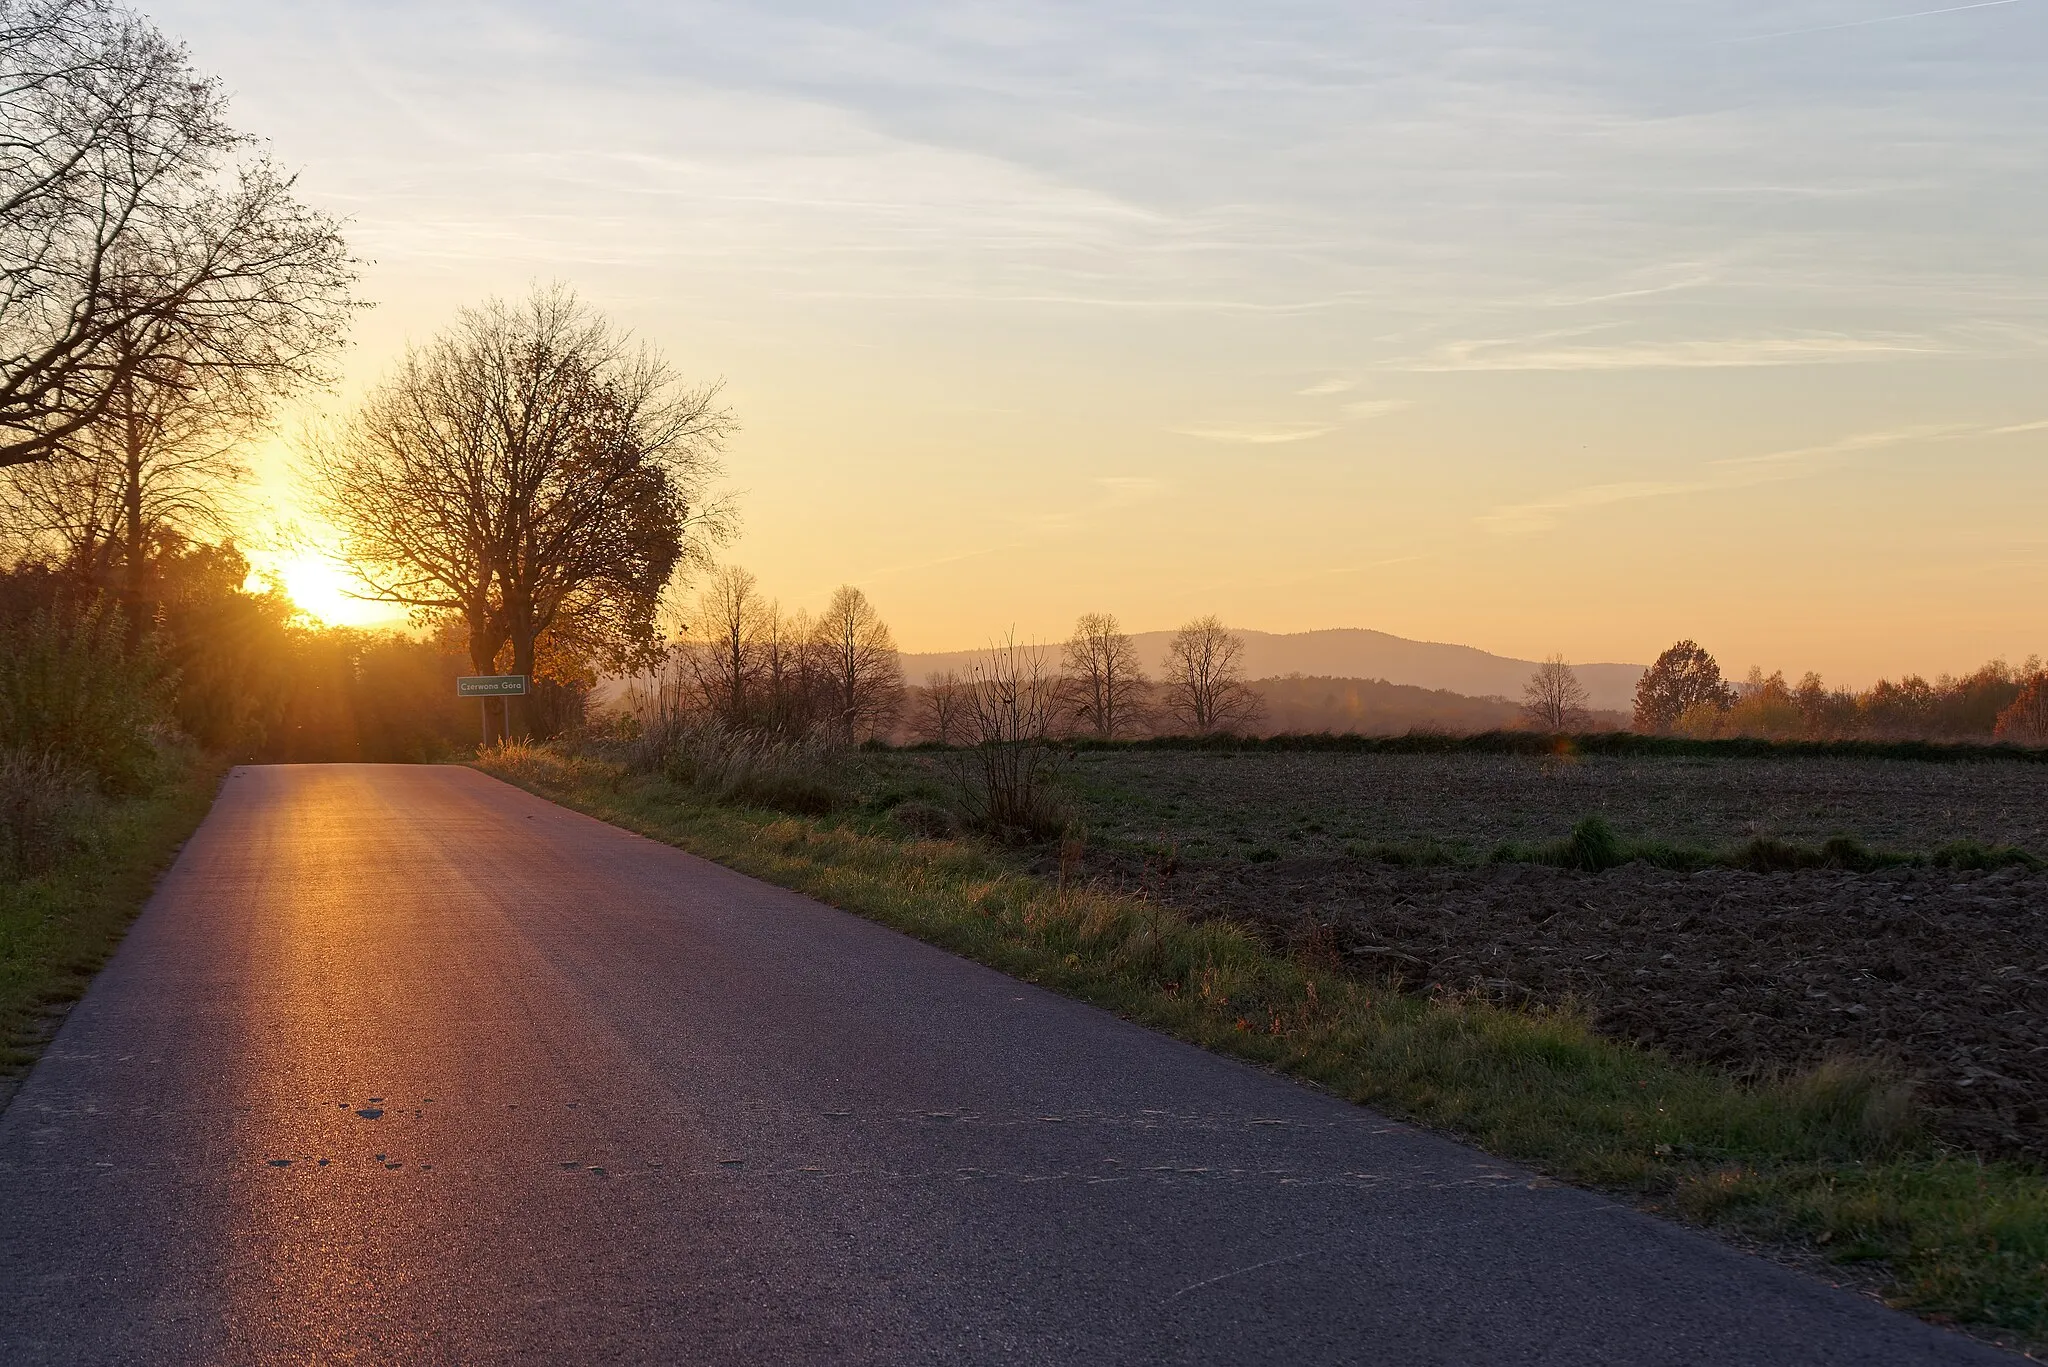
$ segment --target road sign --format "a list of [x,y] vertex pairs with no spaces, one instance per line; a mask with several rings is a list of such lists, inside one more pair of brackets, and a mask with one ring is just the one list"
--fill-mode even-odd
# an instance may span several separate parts
[[457,679],[458,697],[525,696],[528,692],[528,675],[499,675],[495,676],[464,676]]

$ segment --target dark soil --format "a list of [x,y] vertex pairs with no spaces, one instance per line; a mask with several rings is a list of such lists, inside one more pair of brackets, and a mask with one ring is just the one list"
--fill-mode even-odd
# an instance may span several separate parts
[[1398,979],[1412,990],[1470,989],[1507,1004],[1577,1004],[1603,1032],[1753,1076],[1805,1068],[1840,1055],[1886,1061],[1916,1081],[1920,1101],[1945,1139],[1984,1153],[2048,1160],[2048,873],[1897,868],[1866,874],[1826,871],[1762,874],[1717,869],[1688,875],[1638,863],[1594,875],[1529,864],[1410,868],[1345,857],[1296,857],[1269,862],[1164,860],[1136,852],[1108,850],[1087,855],[1089,877],[1187,909],[1252,925],[1278,945],[1300,948],[1316,930],[1358,972]]

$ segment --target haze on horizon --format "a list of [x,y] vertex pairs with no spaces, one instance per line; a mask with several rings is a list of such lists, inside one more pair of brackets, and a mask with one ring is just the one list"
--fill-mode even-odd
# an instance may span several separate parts
[[2010,0],[1917,12],[1892,0],[1631,8],[1566,0],[1534,16],[1506,3],[1234,6],[808,6],[316,3],[263,7],[170,0],[150,12],[236,93],[235,121],[269,138],[311,202],[351,217],[354,248],[369,260],[348,394],[470,302],[559,278],[663,348],[686,376],[723,376],[743,429],[728,455],[746,530],[729,552],[789,604],[816,604],[840,581],[865,587],[911,651],[967,647],[1006,629],[1056,639],[1082,610],[1113,610],[1135,631],[1209,612],[1270,632],[1352,625],[1516,656],[1647,661],[1678,635],[1699,639],[1734,673],[1754,664],[1854,683],[2038,651],[2048,568],[2048,238],[2047,2]]

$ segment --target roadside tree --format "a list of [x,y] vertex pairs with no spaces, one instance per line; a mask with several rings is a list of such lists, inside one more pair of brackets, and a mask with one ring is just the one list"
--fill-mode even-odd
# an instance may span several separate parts
[[1553,734],[1560,734],[1585,729],[1591,721],[1587,692],[1574,671],[1562,655],[1553,655],[1542,662],[1532,674],[1524,689],[1523,714],[1535,727]]
[[[315,445],[306,465],[316,511],[343,533],[339,554],[368,586],[367,598],[406,606],[423,619],[458,619],[466,629],[472,668],[490,673],[506,652],[512,673],[533,674],[543,635],[559,642],[559,656],[621,669],[645,662],[661,649],[655,620],[661,596],[679,567],[705,563],[708,547],[730,535],[730,509],[707,494],[732,417],[717,401],[718,386],[684,387],[655,352],[630,340],[563,287],[537,289],[520,305],[494,301],[462,313],[454,326],[426,347],[412,350],[339,430]],[[528,733],[516,698],[506,718],[511,735]]]
[[1250,723],[1258,713],[1258,698],[1242,681],[1243,639],[1231,633],[1213,614],[1184,624],[1170,641],[1162,692],[1165,708],[1175,721],[1193,734],[1210,734]]
[[1663,652],[1637,684],[1633,729],[1648,733],[1669,733],[1689,710],[1703,706],[1718,712],[1727,710],[1733,699],[1714,658],[1691,640],[1682,640]]
[[293,183],[227,123],[220,83],[192,72],[186,52],[139,16],[105,0],[0,0],[0,467],[74,454],[82,433],[112,417],[120,433],[87,443],[101,452],[168,437],[149,431],[172,411],[235,414],[243,398],[312,376],[345,329],[353,270],[333,221],[296,201]]

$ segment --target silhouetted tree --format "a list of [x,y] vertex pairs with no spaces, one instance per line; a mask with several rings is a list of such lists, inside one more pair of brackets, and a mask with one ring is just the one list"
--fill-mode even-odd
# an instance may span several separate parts
[[[317,511],[344,534],[339,553],[370,588],[367,596],[465,624],[473,668],[488,673],[507,648],[512,672],[532,675],[542,635],[552,634],[569,654],[619,668],[646,661],[659,651],[656,610],[673,573],[730,532],[729,510],[706,496],[732,418],[717,402],[717,385],[685,389],[654,352],[629,340],[564,288],[538,289],[518,307],[494,301],[462,313],[455,326],[426,348],[412,350],[337,433],[317,445],[306,465]],[[508,718],[513,734],[524,734],[517,705]]]
[[1634,721],[1635,730],[1652,733],[1670,732],[1686,712],[1702,705],[1724,711],[1733,701],[1714,658],[1691,640],[1681,640],[1662,653],[1637,684]]
[[1094,612],[1080,617],[1063,653],[1071,710],[1087,732],[1109,740],[1132,729],[1137,721],[1147,683],[1135,648],[1129,636],[1123,633],[1115,615]]
[[1242,673],[1243,640],[1230,632],[1213,614],[1184,624],[1170,641],[1162,690],[1165,707],[1178,723],[1194,734],[1209,734],[1249,723],[1257,714],[1258,698],[1244,684]]
[[229,127],[220,85],[191,71],[186,52],[139,16],[103,0],[0,0],[0,467],[51,458],[109,415],[119,417],[118,449],[164,419],[167,409],[232,412],[237,388],[264,391],[312,377],[345,326],[352,271],[334,222],[297,202],[291,178],[252,152],[252,142]]
[[683,656],[702,706],[734,727],[746,727],[752,720],[756,699],[754,695],[762,665],[760,635],[766,606],[760,597],[755,576],[739,566],[729,565],[716,569],[698,591]]
[[1571,667],[1562,655],[1553,655],[1542,662],[1532,674],[1524,689],[1523,713],[1532,724],[1542,730],[1555,734],[1584,729],[1591,721],[1587,692]]
[[823,717],[838,742],[849,745],[885,731],[900,710],[902,695],[901,673],[892,633],[860,589],[842,585],[812,627],[811,642],[815,673],[823,698]]
[[965,686],[955,671],[928,674],[918,697],[914,727],[919,739],[942,745],[951,745],[965,734]]

